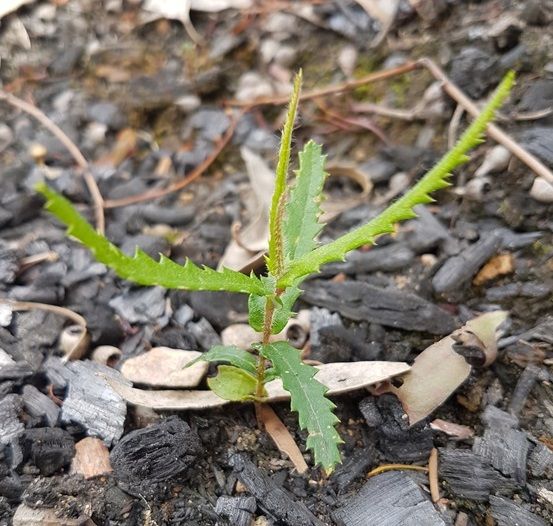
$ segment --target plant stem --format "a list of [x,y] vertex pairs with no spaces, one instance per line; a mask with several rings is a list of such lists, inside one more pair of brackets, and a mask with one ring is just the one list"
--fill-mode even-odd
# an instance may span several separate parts
[[[266,301],[264,313],[263,327],[262,344],[265,345],[269,343],[271,333],[272,323],[274,312],[274,303],[272,298],[266,298]],[[264,392],[265,371],[266,361],[264,357],[258,354],[257,375],[256,398],[263,398]]]

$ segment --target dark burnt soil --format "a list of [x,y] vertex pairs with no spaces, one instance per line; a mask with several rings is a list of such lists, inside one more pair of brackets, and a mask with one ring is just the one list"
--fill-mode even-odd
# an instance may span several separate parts
[[[310,357],[323,362],[369,360],[412,361],[423,349],[479,313],[500,308],[509,311],[509,321],[500,340],[498,359],[488,368],[475,369],[467,382],[425,421],[409,429],[397,398],[358,392],[336,398],[343,463],[328,479],[316,468],[300,476],[258,425],[251,405],[199,412],[162,412],[128,406],[97,382],[89,353],[78,364],[61,363],[60,337],[68,323],[65,317],[33,308],[21,311],[0,305],[0,524],[193,525],[238,524],[438,525],[549,524],[553,519],[553,392],[551,388],[553,260],[553,187],[535,187],[535,174],[521,161],[493,162],[490,170],[475,176],[495,144],[490,140],[475,150],[469,163],[454,173],[452,188],[441,192],[428,211],[380,241],[378,247],[325,270],[317,279],[306,283],[306,296],[297,308],[311,309]],[[380,26],[353,1],[258,3],[257,8],[207,13],[192,11],[192,20],[205,45],[196,47],[180,22],[162,19],[146,22],[141,1],[52,1],[34,2],[0,21],[0,77],[4,90],[36,105],[73,140],[91,163],[91,171],[104,198],[115,200],[166,186],[192,172],[216,146],[231,122],[223,101],[279,94],[289,84],[293,70],[303,67],[306,89],[320,88],[426,56],[438,63],[470,98],[483,101],[508,69],[516,69],[519,79],[499,125],[553,169],[553,3],[537,2],[435,0],[431,2],[400,2],[395,22],[381,45],[370,47]],[[68,150],[32,117],[0,101],[0,298],[68,307],[86,318],[93,349],[105,344],[119,348],[122,356],[107,363],[118,370],[124,361],[157,346],[206,351],[228,325],[246,320],[246,298],[218,293],[191,293],[138,288],[120,280],[65,235],[55,220],[46,214],[32,186],[44,178],[93,218],[87,187]],[[368,102],[394,108],[415,108],[433,79],[420,70],[302,106],[296,141],[299,147],[311,136],[324,145],[330,162],[374,184],[372,192],[329,224],[322,238],[328,240],[362,223],[423,172],[445,151],[455,104],[445,96],[434,99],[423,116],[410,120],[359,113],[355,105]],[[148,252],[215,266],[230,242],[233,221],[248,221],[245,187],[249,181],[239,148],[246,147],[273,164],[282,120],[282,106],[262,106],[243,114],[230,143],[197,181],[166,197],[106,210],[107,236],[129,253],[137,245]],[[86,436],[100,437],[109,451],[113,473],[86,479],[71,470],[75,450]],[[386,463],[426,466],[432,448],[438,448],[440,501],[431,504],[427,474],[419,471],[392,471],[367,479],[370,470]],[[350,290],[405,293],[395,312],[372,312],[373,298],[354,298]],[[406,314],[407,294],[415,294],[440,314],[424,324]],[[302,432],[285,404],[275,404],[275,410],[294,435],[310,467],[313,462]],[[360,189],[346,177],[332,177],[327,190],[339,202],[359,195]],[[509,270],[473,283],[483,263],[500,256],[509,261]],[[446,434],[436,419],[469,427],[474,435],[460,438]],[[460,253],[466,262],[460,266],[451,263]]]

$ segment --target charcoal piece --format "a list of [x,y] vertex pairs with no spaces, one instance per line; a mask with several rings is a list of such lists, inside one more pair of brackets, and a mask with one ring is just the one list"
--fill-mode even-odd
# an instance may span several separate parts
[[482,421],[486,426],[488,428],[506,430],[518,428],[519,424],[518,418],[514,415],[506,412],[492,405],[488,405],[485,409],[481,417]]
[[17,254],[13,251],[3,247],[3,243],[4,242],[0,241],[0,283],[5,284],[10,284],[15,280],[17,273],[19,267],[17,258]]
[[321,268],[321,274],[323,277],[336,275],[341,272],[350,275],[370,273],[378,271],[391,272],[400,270],[412,264],[415,257],[414,252],[408,247],[402,244],[393,244],[379,248],[374,248],[366,252],[356,251],[350,253],[347,257],[345,262],[326,265]]
[[457,326],[452,316],[435,305],[413,294],[390,288],[386,289],[374,286],[364,282],[354,281],[348,281],[341,283],[315,280],[305,284],[305,290],[302,299],[311,304],[328,308],[329,310],[339,312],[342,316],[357,321],[368,321],[391,327],[409,330],[424,331],[434,334],[448,334]]
[[123,433],[126,414],[126,403],[107,383],[103,377],[107,377],[130,386],[130,382],[122,377],[119,372],[101,364],[89,361],[75,361],[58,370],[57,373],[63,376],[68,385],[67,393],[61,411],[61,421],[66,424],[76,423],[83,427],[89,436],[98,436],[109,446],[115,441],[119,439]]
[[414,481],[408,474],[398,471],[391,471],[369,479],[355,496],[350,499],[346,504],[334,512],[332,516],[339,526],[417,526],[421,525],[430,526],[446,526],[445,522],[429,500]]
[[220,330],[235,322],[236,313],[247,313],[247,298],[243,295],[239,295],[226,292],[198,292],[194,291],[189,293],[189,304],[197,316],[204,317],[208,320],[215,329]]
[[124,436],[115,446],[109,456],[117,479],[132,485],[139,485],[167,481],[188,469],[195,461],[201,450],[200,440],[196,432],[192,430],[188,424],[176,416],[172,416],[162,421],[146,428],[133,431]]
[[134,255],[137,248],[138,247],[155,260],[159,260],[159,254],[166,254],[168,251],[169,245],[166,239],[156,236],[141,234],[134,236],[125,238],[125,239],[121,246],[121,251],[130,256]]
[[479,502],[486,502],[491,494],[509,495],[515,490],[516,484],[513,479],[505,477],[480,456],[469,450],[451,450],[439,448],[439,470],[440,478],[448,484],[455,496]]
[[540,79],[529,84],[527,88],[526,88],[518,105],[518,111],[525,112],[535,112],[541,110],[548,109],[553,106],[553,79]]
[[213,347],[222,343],[219,336],[209,321],[205,318],[202,318],[196,322],[191,321],[186,324],[186,328],[204,351],[207,351]]
[[74,442],[73,437],[66,431],[59,428],[35,428],[26,430],[23,439],[25,457],[31,461],[40,471],[43,476],[50,476],[69,465],[75,453]]
[[0,400],[0,445],[6,445],[10,443],[24,432],[24,425],[19,420],[18,416],[22,409],[22,400],[20,396],[15,394],[9,394]]
[[222,526],[226,525],[231,526],[250,526],[253,518],[253,513],[255,512],[257,505],[254,497],[236,497],[222,496],[217,499],[215,510],[221,520],[218,519],[217,526]]
[[497,59],[484,51],[474,47],[465,47],[458,53],[454,57],[451,64],[450,75],[452,81],[463,91],[472,98],[477,99],[481,98],[491,86],[496,84],[499,81],[500,73]]
[[151,342],[152,347],[168,347],[174,349],[194,350],[198,350],[198,345],[195,337],[191,334],[184,331],[182,327],[169,327],[152,335]]
[[550,375],[545,368],[541,368],[534,364],[530,364],[525,369],[520,376],[513,392],[509,406],[509,410],[512,414],[516,415],[520,414],[531,391],[538,380],[543,381],[549,380]]
[[0,496],[15,504],[20,502],[22,493],[24,489],[20,478],[16,475],[0,478]]
[[393,395],[387,394],[376,398],[372,397],[364,398],[359,404],[359,408],[366,421],[368,427],[376,432],[377,447],[387,460],[394,461],[409,462],[427,459],[433,447],[433,434],[431,429],[425,421],[421,421],[413,426],[409,426],[408,419],[399,400]]
[[368,175],[374,184],[384,183],[388,181],[397,171],[396,165],[392,161],[384,159],[378,155],[369,159],[360,165],[359,169]]
[[150,204],[142,208],[141,208],[139,212],[142,218],[148,222],[165,224],[173,226],[182,226],[191,222],[196,217],[196,210],[191,207],[176,206],[170,208],[163,206]]
[[416,146],[402,145],[394,145],[385,147],[381,153],[388,159],[392,161],[400,171],[412,173],[415,167],[419,173],[423,173],[431,168],[435,163],[437,159],[436,154],[432,150]]
[[550,448],[549,448],[540,442],[538,442],[533,449],[528,460],[528,467],[532,475],[536,477],[545,477],[551,479],[553,476],[553,453]]
[[71,375],[66,369],[65,362],[59,357],[52,356],[46,359],[42,367],[48,380],[54,389],[65,389],[67,386],[67,378]]
[[158,287],[144,288],[129,291],[112,299],[109,304],[121,317],[131,323],[157,323],[165,312],[165,289]]
[[532,245],[536,241],[544,237],[542,232],[529,232],[517,233],[507,228],[499,228],[497,231],[501,233],[502,241],[502,248],[508,250],[517,250]]
[[328,309],[313,307],[310,311],[309,319],[310,323],[310,342],[312,347],[319,345],[319,332],[323,327],[331,325],[334,326],[343,326],[340,316],[336,313],[331,313]]
[[494,232],[464,250],[459,254],[448,259],[445,262],[436,273],[432,279],[432,285],[435,292],[439,294],[458,290],[467,285],[482,266],[485,263],[497,252],[501,245],[502,239],[500,234]]
[[294,500],[288,491],[278,485],[269,477],[260,470],[243,454],[232,454],[230,461],[235,474],[248,490],[257,500],[259,506],[267,513],[276,519],[281,521],[285,524],[292,526],[297,525],[308,526],[312,525],[319,526],[323,526],[321,522],[315,517],[303,503]]
[[350,330],[340,325],[330,325],[321,328],[318,333],[319,343],[311,346],[310,359],[316,360],[325,363],[352,361],[352,356],[363,347],[364,342]]
[[519,504],[509,499],[495,496],[490,497],[491,514],[497,522],[498,526],[546,526],[547,522],[539,517]]
[[553,127],[537,126],[533,126],[519,135],[519,141],[523,147],[538,157],[548,165],[553,167]]
[[511,283],[504,285],[492,287],[486,289],[486,299],[493,302],[496,301],[502,301],[507,299],[519,297],[538,298],[542,298],[551,294],[552,288],[549,284],[538,282],[526,282],[524,283]]
[[43,286],[36,282],[31,285],[12,286],[9,291],[9,298],[17,301],[34,302],[52,304],[58,304],[63,298],[63,289],[57,285],[47,286]]
[[17,362],[9,363],[0,365],[0,382],[8,380],[21,380],[28,377],[33,375],[34,371],[28,363],[23,361],[19,361]]
[[114,130],[118,130],[122,128],[126,125],[126,119],[125,115],[118,106],[111,102],[107,101],[101,101],[90,104],[87,108],[87,116],[89,120],[103,124]]
[[524,432],[513,429],[489,428],[484,431],[483,436],[474,438],[473,452],[479,455],[483,458],[489,461],[491,465],[505,475],[513,477],[519,484],[524,485],[526,482],[526,463],[530,444]]
[[58,406],[47,396],[32,385],[28,384],[23,387],[23,404],[28,414],[34,417],[44,418],[48,426],[52,427],[56,425],[60,410]]
[[340,464],[332,475],[331,480],[336,486],[339,493],[343,492],[356,480],[362,476],[368,471],[374,460],[374,451],[368,448],[357,450],[341,464]]
[[223,110],[215,109],[200,109],[190,118],[189,123],[192,128],[199,130],[202,138],[212,141],[219,139],[227,129],[230,124],[229,118],[228,117]]

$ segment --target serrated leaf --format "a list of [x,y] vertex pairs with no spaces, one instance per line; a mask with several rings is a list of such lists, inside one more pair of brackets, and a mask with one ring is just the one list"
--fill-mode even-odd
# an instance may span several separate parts
[[254,374],[256,373],[256,360],[255,356],[248,352],[235,346],[230,346],[218,345],[213,347],[208,351],[203,353],[195,359],[186,365],[186,367],[190,367],[199,361],[216,362],[227,362],[247,372]]
[[97,260],[112,268],[119,276],[142,285],[154,285],[169,288],[193,290],[211,290],[218,291],[222,290],[263,295],[266,290],[259,279],[253,275],[247,275],[227,269],[216,271],[207,267],[198,267],[188,259],[184,265],[180,265],[161,255],[160,260],[156,261],[138,248],[133,257],[129,257],[96,231],[76,210],[70,202],[62,196],[51,189],[45,183],[39,183],[36,188],[47,200],[45,207],[68,227],[67,232],[89,248]]
[[295,183],[291,190],[285,209],[283,228],[283,238],[285,250],[286,261],[292,261],[312,251],[317,245],[317,238],[323,226],[318,220],[321,213],[320,205],[326,174],[324,170],[325,155],[323,157],[321,146],[310,140],[299,155],[299,168],[296,172]]
[[225,365],[218,366],[218,372],[216,376],[208,379],[207,382],[210,389],[222,399],[232,401],[241,401],[251,399],[254,395],[257,383],[256,378],[242,369],[233,366]]
[[286,342],[277,342],[265,345],[259,345],[258,349],[264,357],[270,360],[276,373],[282,380],[284,388],[291,394],[291,409],[297,412],[300,428],[308,431],[307,447],[313,451],[315,464],[320,464],[327,473],[331,473],[336,465],[341,462],[338,446],[342,441],[335,427],[339,421],[332,411],[336,407],[325,395],[328,389],[314,378],[318,370],[302,362],[299,351]]
[[[289,287],[278,297],[273,296],[270,300],[275,302],[271,328],[271,334],[277,334],[282,331],[294,313],[292,309],[294,304],[302,292],[296,284]],[[248,299],[249,323],[252,328],[258,332],[263,332],[263,323],[266,303],[268,299],[266,296],[250,295]]]
[[269,229],[270,233],[267,266],[271,274],[278,276],[282,272],[284,263],[284,251],[282,231],[282,219],[284,212],[284,206],[286,198],[286,188],[291,150],[292,136],[293,128],[296,116],[302,79],[301,69],[296,76],[293,90],[281,138],[279,154],[275,177],[275,186],[269,214]]
[[481,137],[489,122],[493,119],[495,112],[507,97],[514,82],[514,72],[509,72],[502,81],[489,102],[451,150],[445,154],[435,167],[430,170],[416,185],[374,219],[369,222],[334,241],[320,247],[289,263],[283,274],[279,276],[277,287],[284,289],[302,276],[308,275],[319,271],[321,265],[331,262],[343,260],[347,253],[363,245],[373,243],[376,237],[393,231],[396,223],[416,217],[413,209],[416,205],[433,201],[430,194],[449,185],[448,179],[451,171],[468,160],[467,152],[481,142]]

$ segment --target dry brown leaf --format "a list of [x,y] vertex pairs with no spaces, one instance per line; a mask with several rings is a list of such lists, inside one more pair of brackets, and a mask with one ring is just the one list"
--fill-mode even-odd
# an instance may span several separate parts
[[268,246],[269,232],[269,212],[271,204],[271,199],[274,189],[274,174],[262,157],[243,146],[241,153],[245,163],[251,187],[248,191],[242,193],[241,199],[246,209],[246,215],[251,219],[246,227],[235,232],[232,240],[227,247],[219,263],[219,269],[225,267],[234,270],[244,271],[249,269],[256,261],[262,261],[263,255]]
[[475,335],[484,346],[487,358],[486,363],[495,358],[497,352],[496,343],[496,333],[499,326],[506,320],[508,312],[502,311],[495,311],[483,314],[469,321],[460,329],[432,345],[419,354],[415,360],[409,374],[404,377],[402,385],[398,388],[390,386],[388,390],[398,396],[409,419],[410,425],[415,424],[429,415],[452,395],[451,394],[469,377],[472,368],[465,358],[454,349],[461,334],[467,333]]
[[512,253],[502,253],[493,257],[482,267],[473,280],[474,285],[479,286],[499,276],[511,274],[514,270],[514,259]]
[[280,451],[286,455],[294,465],[296,471],[300,474],[305,473],[308,468],[307,464],[297,444],[288,429],[270,406],[269,404],[261,404],[257,403],[255,406],[256,415],[258,420],[263,426]]
[[[365,388],[403,374],[410,370],[409,364],[401,362],[350,362],[346,363],[338,363],[324,364],[318,367],[319,371],[315,378],[328,387],[328,395],[334,395]],[[224,400],[211,391],[187,390],[170,390],[148,391],[129,387],[108,377],[104,378],[116,392],[129,403],[159,410],[198,410],[223,406],[231,402]],[[283,389],[281,379],[267,383],[266,387],[268,394],[267,402],[274,402],[289,399],[289,393]]]
[[123,363],[121,370],[123,376],[134,383],[155,387],[186,388],[196,387],[207,373],[208,363],[204,361],[200,361],[188,368],[184,368],[186,364],[199,357],[202,353],[195,351],[181,350],[164,347],[158,347],[136,357],[130,358]]

